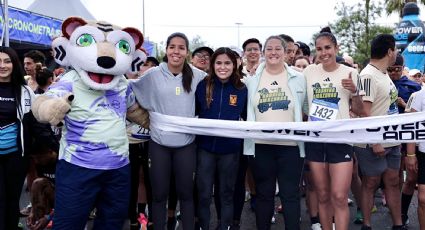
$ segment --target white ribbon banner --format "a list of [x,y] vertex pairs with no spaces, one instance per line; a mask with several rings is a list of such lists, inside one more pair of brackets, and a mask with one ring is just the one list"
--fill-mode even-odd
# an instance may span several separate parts
[[237,138],[248,138],[260,140],[277,141],[295,141],[318,142],[345,143],[396,143],[419,142],[425,141],[425,112],[417,112],[398,115],[384,116],[328,121],[306,122],[266,122],[236,121],[194,118],[181,117],[165,115],[154,112],[150,112],[150,121],[151,129],[157,129],[169,132],[185,133],[201,135],[217,136]]

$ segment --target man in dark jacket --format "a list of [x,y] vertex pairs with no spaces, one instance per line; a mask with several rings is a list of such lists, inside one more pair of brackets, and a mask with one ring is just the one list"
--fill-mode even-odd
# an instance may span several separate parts
[[409,80],[407,76],[402,76],[402,74],[404,67],[404,59],[399,53],[396,59],[396,60],[396,61],[393,65],[387,68],[388,73],[391,79],[395,85],[398,91],[398,99],[397,101],[399,113],[404,113],[405,108],[408,100],[411,94],[421,89],[421,86],[417,83],[413,81]]

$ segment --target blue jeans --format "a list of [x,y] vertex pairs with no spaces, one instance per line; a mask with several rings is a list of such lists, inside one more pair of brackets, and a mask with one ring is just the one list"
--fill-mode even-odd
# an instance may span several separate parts
[[269,230],[271,226],[270,222],[274,211],[274,200],[276,184],[276,180],[278,181],[279,191],[279,195],[282,202],[285,227],[288,230],[300,230],[300,191],[299,187],[301,180],[301,175],[304,159],[300,157],[298,146],[269,145],[265,144],[256,144],[255,149],[254,168],[253,172],[255,181],[257,198],[256,203],[256,219],[257,229],[262,230]]
[[232,224],[233,216],[233,200],[234,188],[238,169],[239,155],[238,153],[226,154],[222,154],[212,153],[201,149],[198,151],[197,162],[197,174],[196,176],[199,200],[199,219],[200,227],[204,230],[208,230],[210,222],[210,206],[212,198],[213,185],[215,181],[215,176],[217,173],[218,177],[219,186],[220,191],[215,191],[220,193],[221,216],[217,218],[221,220],[219,229],[227,229]]
[[130,194],[130,166],[128,165],[118,169],[108,170],[103,170],[89,169],[74,165],[61,159],[57,164],[56,173],[56,181],[55,212],[53,222],[53,229],[62,230],[83,230],[91,210],[95,207],[97,208],[93,229],[112,230],[122,229],[124,221],[127,217]]

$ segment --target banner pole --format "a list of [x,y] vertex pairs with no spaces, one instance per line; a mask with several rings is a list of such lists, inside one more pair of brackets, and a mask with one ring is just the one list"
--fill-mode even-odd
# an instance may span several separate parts
[[4,45],[5,47],[9,47],[9,26],[8,5],[8,0],[4,0],[4,39]]

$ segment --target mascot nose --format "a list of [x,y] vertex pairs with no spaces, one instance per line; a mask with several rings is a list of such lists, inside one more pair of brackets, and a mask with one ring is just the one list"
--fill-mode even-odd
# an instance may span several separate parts
[[115,66],[116,62],[112,57],[106,56],[102,56],[97,58],[97,64],[101,67],[106,68],[104,69],[109,69]]

